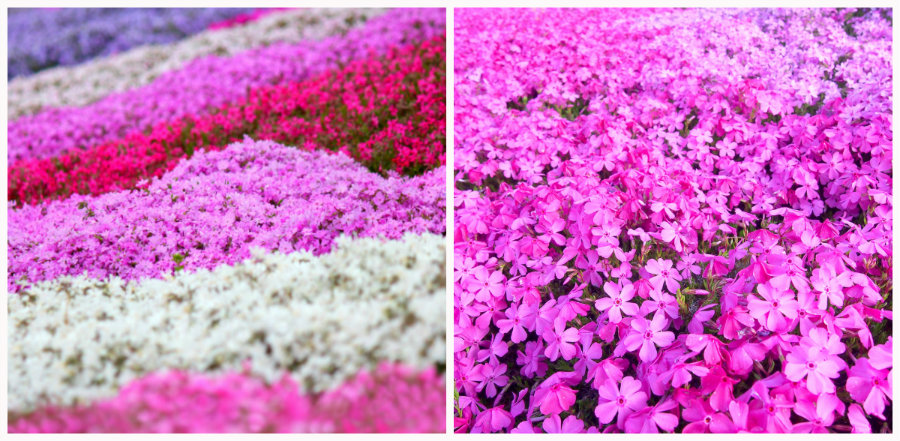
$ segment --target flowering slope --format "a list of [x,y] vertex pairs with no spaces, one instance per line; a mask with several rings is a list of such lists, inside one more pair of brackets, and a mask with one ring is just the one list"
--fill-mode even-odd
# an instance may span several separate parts
[[445,249],[443,235],[407,235],[398,240],[340,238],[331,252],[317,257],[307,251],[288,254],[258,253],[240,264],[171,277],[127,282],[120,277],[98,280],[80,276],[39,283],[8,297],[10,334],[9,363],[10,378],[9,409],[20,412],[48,404],[59,405],[82,404],[97,398],[114,395],[125,383],[146,373],[168,368],[202,372],[237,370],[245,360],[252,360],[251,373],[274,383],[286,370],[305,392],[321,392],[335,387],[361,370],[374,369],[377,362],[396,361],[422,369],[444,362]]
[[241,26],[225,29],[209,30],[171,44],[143,46],[122,53],[100,58],[75,66],[54,68],[25,77],[17,77],[9,82],[8,109],[11,121],[24,115],[34,114],[43,109],[59,107],[88,105],[111,94],[147,85],[163,73],[183,68],[188,62],[207,56],[232,56],[252,48],[266,46],[276,43],[294,43],[306,40],[318,40],[345,32],[386,11],[382,9],[303,9],[277,12]]
[[346,34],[317,41],[307,40],[292,44],[275,44],[265,47],[250,49],[230,57],[209,56],[194,60],[182,68],[162,74],[146,86],[111,95],[85,107],[47,109],[35,115],[24,117],[10,123],[8,131],[9,159],[17,159],[50,157],[70,150],[87,148],[93,145],[125,136],[130,132],[143,130],[159,123],[188,115],[200,113],[247,96],[248,88],[307,79],[313,75],[354,60],[384,53],[391,47],[421,42],[445,32],[443,10],[411,10],[401,9],[390,12],[353,29]]
[[10,165],[9,200],[32,203],[79,193],[101,194],[109,191],[132,187],[140,180],[162,174],[195,151],[219,149],[246,136],[300,146],[306,149],[325,149],[344,152],[376,172],[396,171],[414,175],[444,163],[445,106],[445,39],[442,35],[412,47],[392,49],[382,56],[358,60],[339,70],[328,72],[302,82],[252,89],[246,98],[199,116],[189,116],[177,121],[160,123],[147,133],[138,131],[124,138],[54,158],[22,160]]
[[89,196],[75,195],[65,200],[8,210],[9,290],[15,291],[24,284],[84,273],[100,279],[114,274],[126,280],[170,274],[179,268],[187,271],[234,263],[248,257],[251,246],[284,252],[307,249],[317,254],[327,252],[338,235],[400,237],[405,231],[443,233],[445,228],[444,172],[442,167],[415,178],[384,177],[370,172],[346,156],[320,152],[306,152],[265,141],[246,140],[222,151],[197,153],[161,178],[156,178],[140,189]]
[[125,51],[135,46],[170,43],[202,31],[212,24],[253,11],[246,8],[94,8],[20,9],[12,8],[9,15],[9,37],[8,78],[25,75],[56,66],[72,65],[98,57]]
[[456,39],[455,339],[456,431],[575,432],[758,432],[891,431],[891,358],[892,216],[890,11],[816,10],[457,10]]
[[[48,407],[12,421],[9,431],[14,433],[107,432],[124,433],[147,432],[165,433],[178,432],[208,433],[213,432],[336,432],[349,433],[382,432],[444,432],[446,409],[444,394],[444,380],[432,369],[417,372],[404,366],[384,363],[371,373],[364,371],[335,389],[320,395],[310,396],[300,394],[296,384],[287,376],[270,385],[243,373],[229,373],[216,378],[176,371],[153,374],[131,382],[114,398],[75,408]],[[416,410],[417,418],[407,418],[411,408]]]

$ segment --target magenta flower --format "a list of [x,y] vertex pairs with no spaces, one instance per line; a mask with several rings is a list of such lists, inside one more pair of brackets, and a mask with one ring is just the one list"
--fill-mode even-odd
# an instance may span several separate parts
[[510,413],[501,406],[497,406],[483,411],[476,417],[473,428],[472,433],[494,433],[508,428],[512,424],[513,419]]
[[512,331],[511,338],[511,342],[518,343],[524,341],[527,336],[527,330],[533,328],[537,312],[526,304],[519,306],[514,304],[505,310],[506,319],[497,320],[497,325],[501,333],[506,333]]
[[468,282],[468,289],[475,291],[475,299],[482,302],[486,302],[492,297],[499,297],[503,295],[503,284],[505,279],[502,273],[498,271],[489,272],[483,265],[474,269],[474,278]]
[[550,386],[544,397],[540,402],[540,412],[546,415],[556,415],[569,409],[575,402],[576,397],[574,390],[562,383],[557,383]]
[[863,408],[867,414],[875,416],[881,419],[885,419],[883,414],[886,404],[892,400],[892,377],[890,371],[874,368],[867,358],[860,358],[849,372],[849,377],[846,384],[846,388],[852,398],[859,403],[863,403]]
[[806,388],[813,394],[830,393],[835,393],[835,387],[831,379],[837,378],[841,369],[838,363],[832,360],[810,355],[808,348],[797,346],[799,347],[787,355],[784,371],[785,376],[791,381],[797,382],[806,377]]
[[495,359],[492,359],[486,364],[477,365],[472,371],[469,378],[477,383],[478,392],[485,391],[488,397],[494,397],[497,393],[497,386],[502,387],[506,386],[509,380],[505,374],[507,370],[507,365],[500,363]]
[[625,422],[625,428],[628,433],[646,433],[673,432],[679,423],[679,417],[667,412],[678,407],[677,403],[671,399],[665,399],[654,406],[645,408],[629,415]]
[[837,275],[833,265],[825,265],[814,270],[811,280],[813,288],[819,295],[818,310],[825,310],[829,302],[833,305],[839,307],[843,306],[844,300],[844,289],[853,285],[848,273],[844,272]]
[[840,401],[836,396],[829,394],[821,394],[815,401],[809,400],[798,401],[794,409],[795,413],[808,421],[796,424],[793,426],[793,433],[829,433],[828,428],[833,424],[835,417],[835,411],[842,405]]
[[570,360],[575,356],[577,349],[575,343],[579,341],[578,328],[571,328],[565,329],[565,323],[557,320],[553,330],[546,330],[543,335],[543,339],[547,342],[548,345],[544,353],[551,361],[555,361],[561,354],[564,360]]
[[660,291],[664,284],[671,294],[675,294],[678,290],[679,286],[678,282],[682,280],[682,276],[674,269],[671,261],[666,259],[650,259],[647,263],[646,270],[655,276],[650,278],[651,283]]
[[633,287],[629,282],[620,288],[619,284],[608,282],[604,283],[604,290],[608,296],[595,301],[595,306],[599,312],[607,311],[611,320],[614,324],[622,321],[622,313],[632,316],[638,314],[638,305],[628,301],[633,298],[635,293]]
[[753,296],[748,296],[748,306],[749,314],[757,320],[767,329],[774,332],[785,331],[789,323],[786,318],[793,319],[797,317],[797,312],[799,308],[799,303],[795,300],[793,292],[787,291],[782,291],[775,288],[768,284],[757,285],[757,290],[763,299]]
[[710,370],[699,363],[687,363],[681,362],[675,364],[671,369],[663,373],[660,377],[661,381],[668,382],[671,380],[671,386],[677,388],[689,383],[692,379],[692,374],[701,377],[705,376]]
[[543,376],[547,369],[547,365],[543,358],[544,347],[541,341],[526,341],[525,352],[517,351],[517,356],[516,363],[522,367],[521,372],[525,377],[530,378],[536,376]]
[[665,330],[668,325],[667,319],[660,315],[656,315],[650,323],[642,317],[635,317],[631,322],[632,332],[626,336],[623,342],[626,349],[631,352],[640,349],[639,354],[640,359],[645,362],[650,362],[657,357],[656,347],[666,347],[672,344],[675,339],[674,333]]
[[602,424],[606,424],[613,420],[618,414],[617,424],[621,426],[627,416],[645,406],[648,397],[646,393],[641,391],[641,382],[629,376],[623,378],[617,387],[614,381],[609,380],[598,388],[599,397],[597,406],[595,409],[595,414]]
[[555,414],[543,421],[542,426],[543,430],[547,433],[584,433],[584,423],[575,416],[570,414],[563,422],[558,414]]
[[735,425],[728,416],[722,413],[714,411],[707,402],[696,398],[690,405],[686,405],[683,409],[682,416],[685,420],[691,422],[683,428],[683,433],[735,433],[737,429]]

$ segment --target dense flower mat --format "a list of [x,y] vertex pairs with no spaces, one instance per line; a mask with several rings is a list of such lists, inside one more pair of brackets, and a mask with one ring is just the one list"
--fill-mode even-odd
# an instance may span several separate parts
[[204,30],[209,26],[253,10],[233,8],[207,8],[201,9],[183,8],[161,9],[133,8],[106,8],[84,9],[80,8],[40,9],[20,9],[14,8],[9,11],[8,32],[9,37],[8,72],[9,78],[26,75],[52,67],[71,65],[90,60],[96,57],[118,53],[140,45],[169,43]]
[[306,79],[311,75],[372,54],[381,53],[394,46],[416,43],[445,33],[442,11],[430,10],[401,10],[381,16],[343,35],[316,41],[306,40],[293,44],[277,44],[248,50],[229,57],[211,56],[196,59],[181,69],[165,73],[146,86],[107,96],[101,100],[83,107],[48,109],[37,114],[23,117],[8,124],[9,160],[51,157],[70,150],[87,148],[95,144],[122,137],[134,131],[140,131],[159,123],[180,117],[204,112],[210,109],[247,96],[248,88]]
[[202,115],[157,124],[148,133],[137,131],[123,138],[52,158],[17,161],[10,165],[8,199],[28,203],[68,196],[73,193],[96,194],[134,186],[141,179],[161,175],[184,157],[202,149],[216,150],[244,137],[263,138],[311,149],[342,151],[374,171],[382,172],[392,170],[408,174],[419,173],[444,163],[445,87],[445,64],[444,37],[430,39],[418,45],[389,51],[386,55],[357,60],[341,69],[325,73],[305,81],[252,89],[247,97]]
[[374,361],[392,360],[423,368],[444,361],[444,238],[439,235],[407,235],[395,242],[376,239],[339,239],[333,252],[316,257],[310,252],[259,254],[237,265],[176,275],[163,279],[129,282],[117,277],[99,280],[83,276],[62,278],[37,284],[8,297],[11,344],[9,354],[10,385],[9,402],[10,410],[26,410],[41,404],[75,404],[113,393],[126,382],[147,372],[168,368],[205,372],[240,368],[242,361],[253,359],[251,372],[274,382],[286,369],[305,391],[320,392],[335,387],[362,369],[374,368]]
[[295,43],[305,40],[318,40],[342,33],[365,22],[369,19],[384,13],[382,9],[367,9],[357,10],[345,9],[333,10],[306,9],[271,13],[245,24],[224,29],[208,30],[171,44],[142,46],[123,53],[97,59],[75,66],[55,68],[24,77],[18,77],[10,81],[8,89],[9,102],[8,107],[10,119],[32,114],[46,108],[88,105],[112,93],[145,86],[164,73],[182,68],[191,61],[210,55],[231,56],[255,47],[262,47],[277,43]]
[[[233,373],[212,377],[175,371],[150,375],[128,384],[117,397],[85,406],[70,408],[49,407],[11,421],[9,428],[10,433],[33,432],[107,432],[121,433],[138,432],[190,432],[199,433],[222,432],[339,432],[347,433],[396,432],[443,432],[445,427],[446,405],[443,378],[432,369],[418,372],[402,365],[382,364],[373,372],[363,371],[340,387],[320,395],[310,396],[298,393],[297,385],[287,376],[275,383],[268,384],[244,373]],[[409,409],[415,409],[418,418],[409,418]]]
[[[8,418],[12,432],[445,432],[445,367],[445,12],[441,9],[269,9],[238,11],[196,11],[205,21],[194,24],[178,38],[106,40],[116,53],[103,52],[10,80],[8,285],[10,385]],[[52,40],[67,32],[73,42],[102,46],[97,31],[133,20],[107,11],[27,11],[37,24],[61,13]],[[148,22],[174,26],[166,35],[182,31],[174,10],[147,10]],[[101,15],[110,19],[106,28],[96,23]]]
[[8,211],[9,288],[12,292],[29,283],[85,273],[97,279],[115,275],[127,280],[158,276],[182,269],[187,271],[234,263],[248,257],[252,246],[284,252],[309,250],[317,254],[328,252],[334,239],[341,234],[371,237],[399,238],[405,231],[443,233],[445,229],[444,167],[416,177],[383,176],[370,172],[349,157],[317,151],[308,152],[267,141],[246,140],[221,151],[198,153],[144,188],[92,196],[76,195],[63,200]]
[[455,23],[456,141],[454,341],[455,429],[461,432],[892,432],[892,215],[891,12],[887,10],[631,10],[457,10]]

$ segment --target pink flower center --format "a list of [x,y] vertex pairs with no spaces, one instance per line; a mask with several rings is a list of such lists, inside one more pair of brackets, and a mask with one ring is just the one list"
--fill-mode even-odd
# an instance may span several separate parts
[[614,305],[616,306],[620,306],[622,303],[623,302],[619,299],[615,299],[614,301]]
[[704,423],[709,424],[711,423],[711,416],[706,416],[704,419]]
[[625,402],[625,398],[622,396],[618,396],[617,400],[617,404],[620,406],[624,406]]
[[816,365],[814,362],[808,362],[807,367],[810,369],[815,369]]
[[649,340],[653,338],[654,334],[652,330],[647,330],[644,335],[644,338]]
[[774,406],[770,405],[769,405],[767,409],[768,412],[770,413],[774,413],[775,411],[775,410]]

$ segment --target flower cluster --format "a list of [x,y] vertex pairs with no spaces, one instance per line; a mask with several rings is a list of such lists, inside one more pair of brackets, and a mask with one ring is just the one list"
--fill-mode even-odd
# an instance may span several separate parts
[[278,43],[265,47],[249,49],[230,57],[210,56],[193,60],[182,68],[164,73],[144,87],[113,94],[85,107],[47,109],[35,115],[26,116],[10,123],[8,131],[9,160],[51,157],[67,151],[88,148],[93,145],[123,137],[134,131],[140,131],[159,123],[205,111],[245,97],[249,88],[272,84],[301,81],[313,75],[355,60],[387,52],[388,48],[421,42],[445,33],[445,17],[441,10],[400,10],[380,16],[347,33],[317,41],[307,40],[292,44]]
[[143,8],[96,8],[92,9],[74,8],[42,9],[10,9],[8,27],[9,32],[8,77],[12,78],[54,67],[72,65],[98,57],[117,53],[142,45],[170,43],[205,30],[209,25],[253,11],[251,9],[225,8],[204,8],[200,9],[182,8],[153,9]]
[[285,253],[304,249],[320,254],[328,251],[338,235],[398,238],[405,232],[445,232],[444,168],[439,168],[415,178],[375,175],[345,155],[333,155],[319,151],[307,152],[266,141],[247,140],[220,151],[198,153],[160,178],[156,178],[139,189],[88,196],[75,195],[68,199],[8,210],[9,290],[14,291],[29,283],[85,273],[99,279],[115,274],[127,280],[158,276],[180,270],[190,271],[225,263],[230,265],[248,257],[253,246]]
[[[318,395],[302,395],[290,378],[286,376],[276,383],[268,384],[243,372],[233,372],[215,377],[176,371],[152,374],[132,382],[123,388],[118,396],[86,406],[70,408],[48,407],[11,420],[9,431],[13,433],[72,432],[158,433],[175,432],[201,433],[220,432],[336,432],[350,433],[395,432],[443,432],[445,428],[444,380],[433,369],[417,371],[402,365],[384,363],[372,372],[364,371],[332,391]],[[414,408],[419,418],[408,418],[409,411]]]
[[66,405],[83,403],[115,394],[125,383],[147,373],[168,368],[205,372],[239,369],[243,361],[252,359],[252,374],[274,382],[286,371],[306,392],[329,391],[361,370],[373,369],[376,362],[391,360],[425,369],[445,360],[445,249],[443,235],[407,235],[398,241],[339,238],[333,252],[316,257],[309,252],[260,254],[240,264],[139,283],[115,277],[103,280],[66,277],[34,285],[8,298],[10,332],[9,363],[10,378],[9,408],[20,413],[47,404]]
[[99,100],[112,93],[143,87],[166,72],[183,68],[189,61],[207,56],[233,56],[252,48],[268,46],[277,43],[295,43],[307,40],[318,40],[343,33],[385,12],[377,9],[351,10],[347,9],[333,10],[304,9],[272,13],[243,25],[225,29],[209,30],[170,44],[143,46],[115,55],[99,58],[71,67],[60,67],[13,79],[8,86],[8,110],[11,121],[22,116],[34,114],[46,108],[83,106]]
[[407,174],[421,173],[444,163],[445,87],[445,38],[441,36],[411,47],[390,50],[385,56],[359,60],[339,70],[327,72],[305,81],[250,90],[248,97],[202,115],[156,125],[148,133],[137,131],[124,138],[52,158],[24,160],[9,165],[9,200],[27,203],[37,203],[50,198],[66,197],[74,193],[97,194],[133,187],[139,180],[161,175],[185,157],[199,150],[217,150],[246,136],[258,139],[267,139],[308,149],[324,149],[344,152],[376,172],[396,171]]
[[455,430],[462,432],[891,432],[892,147],[890,11],[776,10],[603,10],[457,10],[455,36],[456,155],[454,295]]

